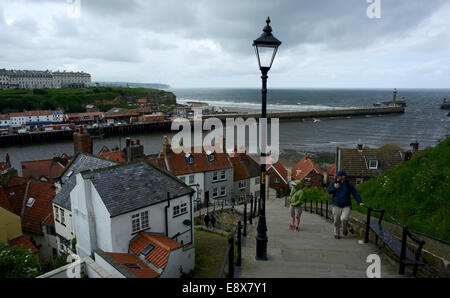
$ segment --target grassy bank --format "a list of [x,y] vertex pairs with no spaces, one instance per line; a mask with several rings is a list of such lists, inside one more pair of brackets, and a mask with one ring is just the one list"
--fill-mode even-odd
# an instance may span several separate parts
[[[167,92],[155,89],[133,88],[103,87],[100,88],[86,88],[64,89],[45,89],[23,90],[0,90],[0,109],[1,113],[20,112],[24,110],[51,109],[63,108],[66,113],[85,112],[84,106],[88,104],[96,104],[101,111],[105,111],[114,106],[128,108],[128,101],[132,101],[142,97],[158,98],[159,95],[164,96]],[[160,103],[166,103],[163,99]]]

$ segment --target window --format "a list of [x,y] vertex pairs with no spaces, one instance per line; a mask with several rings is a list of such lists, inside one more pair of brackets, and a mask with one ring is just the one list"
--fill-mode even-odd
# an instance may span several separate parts
[[141,213],[141,223],[142,229],[145,229],[149,227],[148,212],[149,211],[146,211]]
[[60,239],[59,247],[59,251],[62,253],[66,252],[65,251],[65,247],[62,241]]
[[189,165],[193,165],[194,163],[194,158],[190,153],[186,153],[185,158],[187,164]]
[[181,211],[180,211],[182,214],[187,212],[187,203],[183,203],[182,205],[181,203]]
[[255,180],[255,185],[259,185],[260,183],[260,179],[261,181],[260,177],[256,177]]
[[56,232],[54,227],[50,226],[47,225],[47,234],[51,235],[52,236],[56,236]]
[[370,160],[369,163],[369,169],[378,169],[378,160]]
[[304,180],[306,184],[310,184],[311,182],[311,178],[305,178]]
[[260,196],[260,191],[255,191],[255,198],[259,198]]
[[134,214],[136,215],[132,215],[132,229],[133,233],[137,232],[141,229],[140,226],[140,215],[138,214]]
[[55,220],[58,221],[59,221],[59,208],[58,207],[54,207],[55,213]]
[[275,179],[274,177],[274,183],[280,183],[280,179],[276,177]]
[[226,188],[227,187],[223,186],[221,188],[221,194],[220,192],[221,196],[225,196],[226,194]]
[[31,197],[30,197],[27,202],[26,206],[28,207],[32,207],[35,201],[35,198]]
[[218,179],[218,174],[216,170],[214,173],[213,171],[213,181],[217,181]]
[[180,206],[174,206],[173,209],[173,216],[176,216],[180,214]]
[[194,178],[196,177],[194,175],[190,175],[189,178],[189,184],[194,184],[195,180]]
[[215,156],[213,152],[209,151],[206,152],[206,153],[208,161],[210,162],[214,162],[215,160]]
[[221,178],[222,180],[226,180],[226,173],[223,169],[221,172]]
[[61,224],[65,224],[65,213],[63,209],[59,210],[61,211]]
[[179,177],[180,180],[184,183],[186,183],[186,178],[184,175],[183,177]]
[[239,202],[240,202],[244,201],[244,197],[246,197],[242,194],[240,194],[239,197]]
[[245,189],[246,185],[245,187],[245,180],[240,180],[239,183],[239,189]]
[[218,195],[218,188],[214,188],[213,191],[213,197],[217,197]]

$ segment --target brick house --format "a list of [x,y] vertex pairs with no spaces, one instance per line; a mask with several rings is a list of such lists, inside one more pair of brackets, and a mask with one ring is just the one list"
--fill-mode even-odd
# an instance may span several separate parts
[[322,170],[314,163],[308,155],[306,155],[293,167],[291,173],[293,181],[297,182],[301,181],[304,186],[313,187],[319,187],[323,185],[324,174]]

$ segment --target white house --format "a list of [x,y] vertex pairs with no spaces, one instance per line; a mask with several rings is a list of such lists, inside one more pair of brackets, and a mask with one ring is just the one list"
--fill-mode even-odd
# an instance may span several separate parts
[[119,164],[113,161],[107,160],[84,153],[79,153],[75,155],[58,180],[57,192],[53,200],[53,211],[57,241],[58,253],[61,254],[71,250],[71,242],[74,237],[72,226],[72,211],[70,193],[76,185],[76,175],[83,171],[109,167]]
[[21,127],[22,125],[26,125],[26,118],[24,113],[10,113],[10,123],[11,127]]
[[[135,163],[127,164],[91,171],[86,171],[76,175],[76,185],[70,193],[73,232],[77,239],[76,250],[78,255],[83,258],[89,256],[94,258],[99,249],[106,253],[134,255],[141,259],[146,265],[161,277],[180,277],[182,273],[188,273],[195,267],[194,233],[193,224],[193,190],[166,172],[146,162],[142,161]],[[155,257],[157,251],[161,252]]]

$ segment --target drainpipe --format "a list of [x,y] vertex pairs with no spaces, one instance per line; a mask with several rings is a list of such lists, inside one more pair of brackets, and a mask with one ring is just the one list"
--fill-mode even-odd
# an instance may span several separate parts
[[189,244],[193,244],[194,242],[193,228],[194,224],[194,219],[192,205],[193,205],[192,202],[192,196],[193,196],[191,192],[190,197],[190,203],[191,225],[191,243]]
[[167,192],[167,196],[168,202],[167,206],[165,208],[165,231],[166,229],[165,233],[167,237],[169,237],[168,232],[168,209],[170,206],[170,192]]

